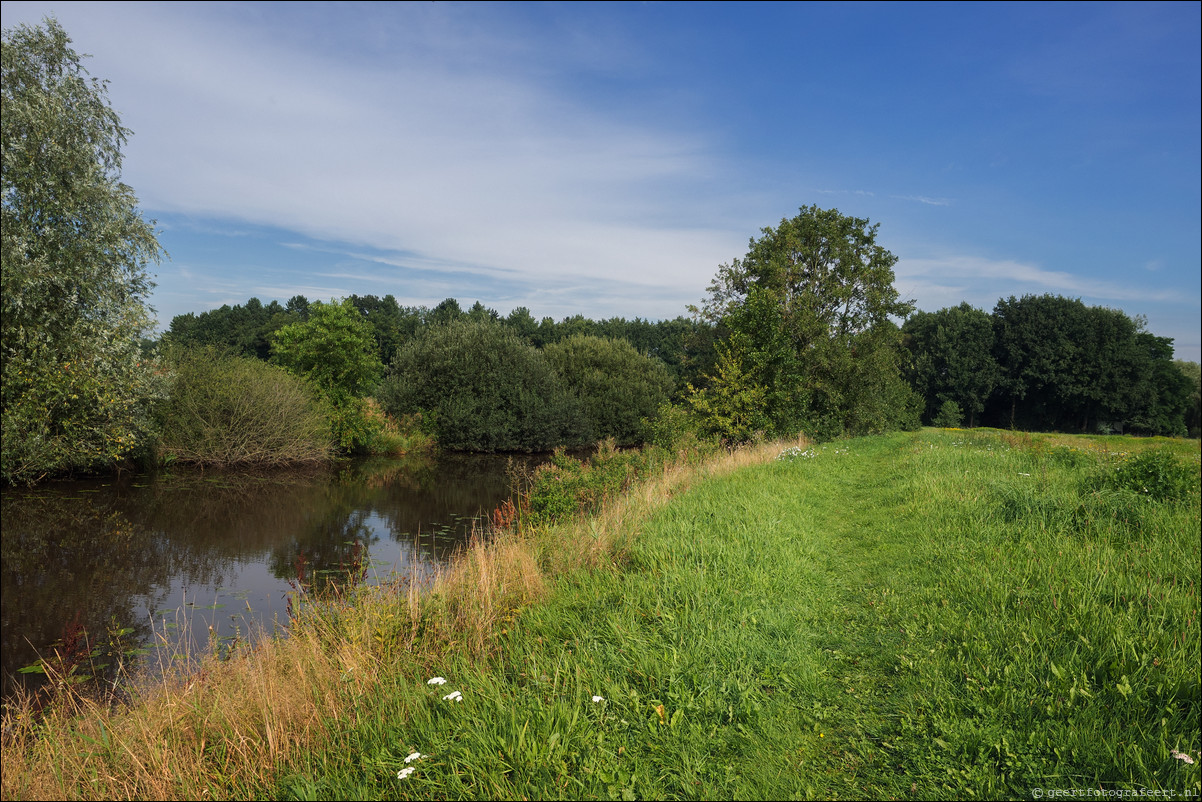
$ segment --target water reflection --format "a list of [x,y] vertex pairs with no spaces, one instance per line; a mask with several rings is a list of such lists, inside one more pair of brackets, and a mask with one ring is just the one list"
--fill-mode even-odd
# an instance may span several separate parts
[[299,586],[312,590],[349,580],[377,583],[398,574],[423,582],[466,540],[477,520],[509,496],[513,463],[506,457],[447,455],[426,462],[368,461],[328,470],[251,475],[177,472],[161,477],[67,483],[26,491],[5,491],[0,502],[2,526],[2,662],[6,696],[18,668],[32,664],[79,624],[97,644],[108,632],[130,627],[129,641],[147,646],[166,632],[168,651],[209,647],[210,640],[244,635],[252,624],[266,628],[287,620],[289,592]]

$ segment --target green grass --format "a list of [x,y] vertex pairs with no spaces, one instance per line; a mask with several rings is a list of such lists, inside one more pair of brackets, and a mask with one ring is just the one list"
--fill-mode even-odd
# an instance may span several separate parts
[[[572,573],[559,581],[547,601],[528,607],[507,624],[491,660],[451,657],[442,665],[393,673],[383,686],[355,700],[353,719],[333,722],[332,748],[282,768],[273,794],[301,798],[1031,798],[1041,789],[1200,789],[1199,766],[1173,757],[1174,749],[1199,759],[1199,484],[1182,498],[1161,501],[1115,481],[1133,444],[1177,452],[1159,470],[1197,477],[1197,445],[929,430],[919,433],[839,442],[704,482],[643,522],[619,569]],[[396,776],[410,752],[424,753],[404,780]],[[424,684],[434,673],[449,678],[445,687]],[[464,694],[461,704],[441,700],[452,689]]]

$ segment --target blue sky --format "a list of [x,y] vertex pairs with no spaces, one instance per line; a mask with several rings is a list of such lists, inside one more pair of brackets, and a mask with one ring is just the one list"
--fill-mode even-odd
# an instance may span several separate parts
[[1151,332],[1174,338],[1179,358],[1200,360],[1202,122],[1201,4],[795,4],[788,3],[354,4],[3,3],[3,27],[57,16],[131,130],[123,171],[171,258],[158,266],[152,303],[163,326],[175,315],[244,301],[391,293],[403,304],[432,306],[447,297],[546,316],[673,318],[701,299],[718,266],[745,254],[749,238],[812,203],[879,223],[878,242],[898,256],[896,288],[928,312],[965,301],[989,311],[1001,296],[1056,293],[1146,317]]

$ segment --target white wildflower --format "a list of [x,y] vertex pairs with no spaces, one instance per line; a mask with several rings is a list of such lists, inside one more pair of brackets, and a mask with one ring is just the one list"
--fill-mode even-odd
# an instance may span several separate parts
[[407,764],[420,759],[424,756],[419,752],[415,752],[408,755],[403,761]]
[[605,701],[605,697],[598,695],[592,695],[592,702],[599,703]]
[[446,684],[447,680],[443,677],[439,676],[431,679],[427,681],[427,684],[433,686]]
[[463,699],[461,692],[457,691],[454,691],[442,697],[444,701],[454,701],[461,702]]
[[1189,754],[1183,753],[1175,749],[1171,751],[1171,756],[1188,764],[1194,764],[1194,759]]
[[401,780],[405,779],[415,772],[416,769],[413,767],[406,767],[397,772],[397,779]]

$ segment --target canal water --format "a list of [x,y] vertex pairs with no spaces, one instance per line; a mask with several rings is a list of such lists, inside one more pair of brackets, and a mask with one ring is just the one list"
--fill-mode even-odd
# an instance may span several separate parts
[[257,632],[286,629],[291,604],[297,593],[336,589],[339,585],[393,581],[427,581],[483,524],[483,518],[510,496],[515,475],[534,466],[536,458],[446,454],[416,461],[373,460],[317,470],[258,473],[171,471],[163,474],[49,484],[29,490],[5,490],[0,503],[2,542],[2,664],[6,699],[19,682],[36,682],[39,675],[19,672],[58,649],[99,651],[92,664],[112,661],[112,654],[141,649],[140,662],[153,668],[166,655],[197,654],[199,650],[225,649]]

